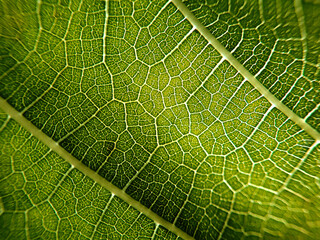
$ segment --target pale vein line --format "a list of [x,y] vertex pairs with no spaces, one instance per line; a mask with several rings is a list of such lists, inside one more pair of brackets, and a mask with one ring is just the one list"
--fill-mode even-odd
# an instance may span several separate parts
[[108,9],[109,5],[109,1],[105,1],[105,20],[104,24],[103,41],[103,61],[105,64],[106,60],[106,46],[107,48],[106,44],[107,30],[107,26],[109,18],[109,13]]
[[159,225],[157,223],[151,239],[154,240],[156,236],[158,229]]
[[103,216],[104,217],[107,210],[111,203],[114,198],[115,195],[111,194],[111,196],[104,208],[103,212],[101,214],[97,223],[96,223],[94,228],[92,232],[91,238],[93,238],[98,229],[98,227],[103,220]]
[[47,146],[53,151],[55,152],[73,166],[100,185],[109,191],[113,194],[120,198],[139,211],[154,221],[154,222],[163,226],[178,236],[183,238],[187,240],[195,239],[171,223],[167,221],[136,200],[101,176],[96,172],[92,170],[78,160],[74,157],[68,152],[64,149],[56,142],[44,133],[23,116],[22,114],[15,109],[0,96],[0,108],[25,129]]
[[303,50],[302,48],[303,54],[303,59],[305,65],[307,50],[307,34],[305,25],[305,21],[303,9],[302,5],[301,0],[294,0],[294,4],[296,15],[298,19],[298,24],[300,29],[301,39]]
[[241,73],[243,77],[247,79],[267,100],[285,114],[289,118],[316,140],[320,141],[320,133],[309,125],[305,120],[301,118],[285,105],[278,99],[253,76],[231,53],[217,40],[205,26],[201,24],[197,18],[190,11],[180,0],[171,0],[175,5],[182,13],[186,18],[192,24],[194,28],[198,30],[207,41],[211,43],[214,48],[237,70]]

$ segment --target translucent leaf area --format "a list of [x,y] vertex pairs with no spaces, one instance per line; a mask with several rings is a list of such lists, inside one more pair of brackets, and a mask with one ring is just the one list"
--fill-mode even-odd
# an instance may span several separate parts
[[[320,5],[311,1],[228,1],[184,1],[185,5],[206,28],[257,80],[289,109],[285,111],[276,105],[242,74],[234,64],[221,54],[221,48],[208,41],[200,27],[194,25],[187,15],[176,6],[181,1],[77,0],[1,0],[0,5],[0,96],[23,116],[22,121],[30,122],[80,162],[166,221],[196,239],[316,239],[320,231],[320,140],[301,126],[300,121],[316,130],[320,131],[320,87],[319,83],[320,41]],[[171,228],[166,228],[105,188],[96,182],[94,176],[87,176],[39,140],[6,113],[4,106],[0,121],[0,239],[180,239]],[[298,122],[287,117],[290,110]]]
[[1,206],[1,214],[0,221],[1,239],[106,239],[177,239],[179,238],[154,222],[122,200],[99,185],[69,164],[34,137],[13,120],[8,118],[6,114],[0,113],[1,132],[0,136],[1,164],[0,180]]
[[280,100],[320,132],[320,70],[319,66],[320,58],[320,1],[288,1],[284,0],[278,1],[267,1],[253,0],[249,1],[237,0],[220,0],[216,1],[204,0],[183,0],[185,4],[221,43],[266,87]]

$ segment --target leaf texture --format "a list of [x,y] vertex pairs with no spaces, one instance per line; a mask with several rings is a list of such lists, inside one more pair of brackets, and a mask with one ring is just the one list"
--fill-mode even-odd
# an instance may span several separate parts
[[[24,122],[30,122],[62,149],[110,183],[169,223],[195,239],[315,239],[320,230],[319,137],[319,27],[310,19],[317,16],[319,4],[285,1],[272,4],[267,1],[223,1],[217,2],[185,1],[185,6],[179,1],[102,1],[98,0],[68,1],[1,1],[0,64],[0,96],[23,116]],[[83,173],[29,133],[30,129],[23,127],[3,112],[1,134],[1,221],[5,239],[23,238],[74,239],[81,238],[122,239],[151,238],[178,239],[176,232],[157,223],[144,212],[133,208],[131,202],[123,200],[95,181],[94,175]],[[245,69],[254,80],[263,84],[259,89],[241,69]],[[218,40],[221,45],[215,45],[210,39]],[[283,105],[278,105],[271,99],[276,99]]]
[[320,4],[312,1],[261,1],[257,0],[251,1],[197,1],[187,0],[183,2],[221,43],[227,49],[274,95],[308,123],[319,131],[320,102],[319,69],[320,34],[319,21]]
[[1,113],[1,162],[2,166],[0,183],[2,200],[1,227],[1,239],[124,239],[178,239],[178,237],[147,217],[76,169],[25,130],[16,122],[9,118],[7,114]]

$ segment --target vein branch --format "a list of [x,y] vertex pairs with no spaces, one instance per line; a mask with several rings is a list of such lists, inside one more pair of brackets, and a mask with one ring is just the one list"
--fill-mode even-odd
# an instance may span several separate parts
[[193,26],[193,27],[199,31],[202,35],[230,64],[242,74],[242,76],[250,82],[269,102],[281,111],[290,119],[317,141],[320,141],[320,133],[315,129],[308,124],[304,119],[300,117],[290,109],[278,99],[264,86],[230,53],[212,34],[205,26],[200,23],[200,22],[186,6],[179,0],[172,0],[172,1],[185,17]]
[[109,191],[116,196],[120,198],[139,211],[151,219],[157,224],[159,224],[166,228],[180,237],[187,240],[195,239],[174,225],[174,224],[167,221],[136,200],[130,196],[123,190],[117,187],[111,183],[94,171],[85,165],[73,156],[63,148],[55,141],[44,133],[34,125],[19,112],[15,109],[0,96],[0,108],[25,129],[56,153],[64,159],[75,168],[76,168],[84,174]]

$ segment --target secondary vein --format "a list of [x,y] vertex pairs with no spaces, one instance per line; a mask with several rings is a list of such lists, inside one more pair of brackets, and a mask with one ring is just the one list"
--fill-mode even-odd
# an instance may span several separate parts
[[193,14],[180,0],[172,0],[172,1],[185,17],[193,26],[197,31],[199,31],[206,40],[211,43],[214,48],[237,70],[241,73],[243,77],[249,81],[267,100],[281,111],[301,128],[317,141],[320,141],[320,133],[315,129],[308,124],[304,119],[300,117],[296,114],[278,99],[265,87],[237,60],[212,34]]
[[60,145],[34,125],[19,112],[8,103],[0,96],[0,108],[25,129],[47,146],[53,151],[55,152],[74,167],[109,191],[116,196],[120,198],[139,211],[151,219],[156,223],[161,225],[177,235],[182,238],[187,240],[195,239],[177,227],[173,224],[167,221],[136,200],[131,197],[124,191],[111,183],[94,171],[82,163],[63,148]]

